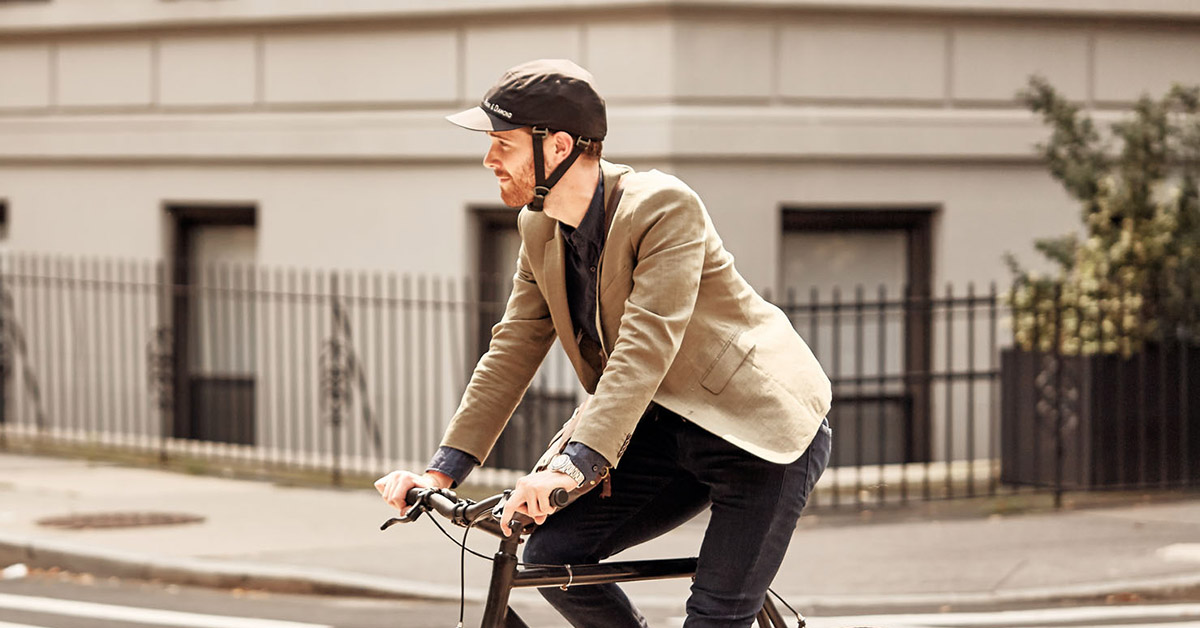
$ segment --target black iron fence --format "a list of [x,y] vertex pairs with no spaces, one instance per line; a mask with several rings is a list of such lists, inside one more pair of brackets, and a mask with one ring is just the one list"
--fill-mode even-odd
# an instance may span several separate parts
[[[346,473],[370,474],[423,465],[435,447],[504,304],[491,280],[461,280],[365,272],[296,271],[224,264],[195,269],[181,285],[162,263],[13,255],[0,259],[0,446],[15,439],[76,443],[151,452],[161,457],[188,456],[327,473],[337,482]],[[933,295],[893,291],[810,293],[801,302],[793,292],[776,300],[808,342],[834,381],[834,460],[817,493],[819,503],[864,505],[1029,490],[1192,485],[1197,476],[1200,430],[1191,427],[1200,405],[1191,373],[1200,363],[1197,346],[1185,332],[1117,355],[1077,353],[1013,343],[1023,320],[1014,295],[992,287]],[[475,483],[506,484],[528,468],[583,394],[562,352],[554,348]]]

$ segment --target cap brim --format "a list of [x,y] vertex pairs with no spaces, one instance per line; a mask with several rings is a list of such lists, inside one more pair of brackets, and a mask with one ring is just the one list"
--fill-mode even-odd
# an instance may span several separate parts
[[495,116],[479,107],[473,107],[461,112],[445,117],[448,121],[463,128],[476,131],[505,131],[520,128],[528,125],[515,124]]

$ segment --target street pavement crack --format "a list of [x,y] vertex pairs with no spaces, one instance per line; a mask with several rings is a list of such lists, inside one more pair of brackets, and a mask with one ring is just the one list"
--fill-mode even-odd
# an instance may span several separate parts
[[991,591],[995,592],[999,590],[1022,569],[1028,564],[1029,560],[1028,558],[1022,558],[997,581],[992,586]]

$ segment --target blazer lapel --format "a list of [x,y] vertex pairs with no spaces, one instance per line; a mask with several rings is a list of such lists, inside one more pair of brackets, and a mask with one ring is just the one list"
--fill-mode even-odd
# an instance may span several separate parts
[[585,387],[593,389],[598,376],[593,369],[582,357],[571,319],[565,284],[565,262],[564,243],[561,231],[556,225],[554,229],[554,237],[546,242],[544,250],[543,272],[544,280],[544,292],[557,335],[564,350]]
[[[602,174],[604,178],[605,244],[602,251],[599,278],[597,289],[597,326],[601,326],[600,310],[604,305],[599,297],[603,294],[614,278],[615,274],[622,269],[619,260],[609,258],[616,257],[616,253],[609,255],[620,247],[607,246],[612,235],[612,228],[617,207],[620,202],[619,180],[625,172],[607,161],[601,161]],[[606,346],[605,351],[612,350],[611,346]],[[607,345],[612,339],[604,338]],[[617,193],[616,199],[612,196]]]

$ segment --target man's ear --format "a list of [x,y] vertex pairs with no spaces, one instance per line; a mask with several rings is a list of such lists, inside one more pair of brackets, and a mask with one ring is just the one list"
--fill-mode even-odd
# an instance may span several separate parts
[[575,141],[571,135],[562,131],[554,133],[554,148],[556,155],[560,161],[565,159],[572,151]]
[[547,175],[555,169],[568,157],[572,150],[574,145],[574,140],[569,133],[559,131],[554,133],[547,138],[543,147],[546,171]]

